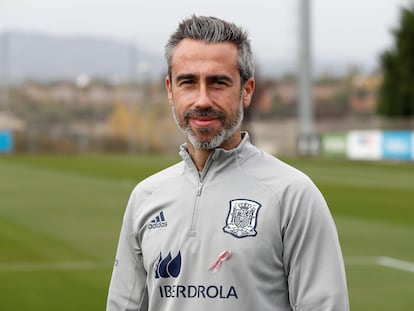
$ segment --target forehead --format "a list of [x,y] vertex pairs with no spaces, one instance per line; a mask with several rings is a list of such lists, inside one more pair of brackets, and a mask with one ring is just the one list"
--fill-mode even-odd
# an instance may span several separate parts
[[223,69],[228,70],[236,70],[238,73],[238,52],[237,48],[234,44],[229,42],[211,43],[190,39],[184,39],[178,44],[173,53],[171,63],[172,71],[189,70],[204,70],[208,69],[213,70]]

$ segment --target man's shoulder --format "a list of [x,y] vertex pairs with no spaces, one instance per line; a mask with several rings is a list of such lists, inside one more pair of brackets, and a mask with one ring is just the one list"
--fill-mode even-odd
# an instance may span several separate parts
[[157,188],[167,183],[171,182],[172,179],[175,179],[181,175],[183,170],[183,161],[182,161],[163,169],[162,170],[147,177],[138,183],[135,187],[134,192],[140,191],[147,192],[153,192]]
[[285,161],[273,155],[262,150],[257,148],[257,151],[250,161],[249,166],[252,170],[254,170],[256,175],[270,178],[272,177],[277,179],[281,178],[285,179],[300,180],[307,180],[309,177],[303,172],[297,168]]

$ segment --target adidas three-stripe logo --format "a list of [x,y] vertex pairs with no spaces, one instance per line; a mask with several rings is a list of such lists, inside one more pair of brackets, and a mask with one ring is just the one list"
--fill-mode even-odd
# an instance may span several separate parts
[[155,218],[151,220],[151,221],[148,225],[148,229],[155,229],[165,227],[167,227],[168,224],[166,220],[165,219],[163,211],[161,211]]

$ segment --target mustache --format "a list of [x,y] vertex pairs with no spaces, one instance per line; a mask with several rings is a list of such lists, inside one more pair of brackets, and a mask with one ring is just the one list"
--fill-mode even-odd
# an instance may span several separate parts
[[184,119],[187,120],[191,118],[201,117],[212,118],[217,118],[224,122],[225,118],[225,114],[223,112],[210,107],[208,108],[203,109],[197,108],[193,108],[186,111],[184,115]]

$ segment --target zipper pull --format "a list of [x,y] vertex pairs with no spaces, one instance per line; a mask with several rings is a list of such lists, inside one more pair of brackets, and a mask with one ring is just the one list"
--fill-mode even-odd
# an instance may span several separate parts
[[203,183],[201,182],[200,181],[198,187],[197,192],[197,196],[200,196],[202,191]]

